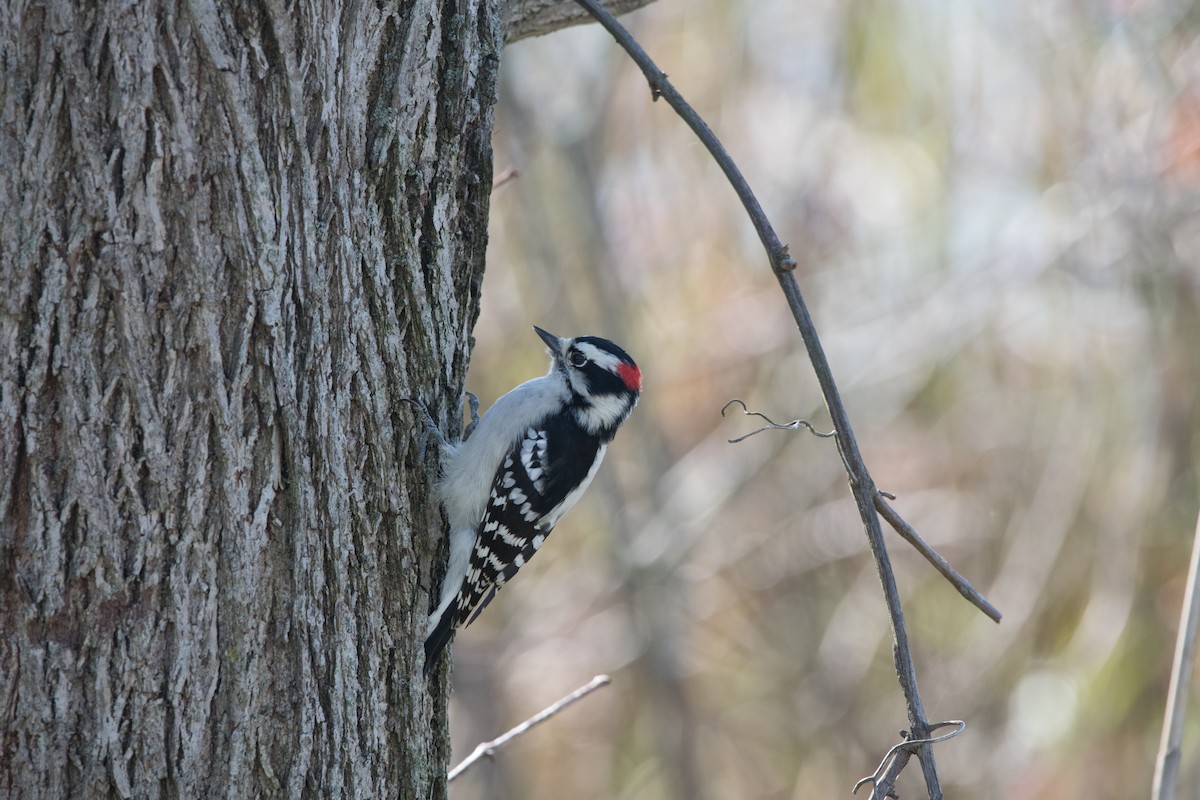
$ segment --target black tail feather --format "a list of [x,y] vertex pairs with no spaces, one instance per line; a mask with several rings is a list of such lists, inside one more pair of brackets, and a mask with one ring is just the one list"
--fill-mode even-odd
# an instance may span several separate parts
[[426,678],[430,675],[436,666],[442,652],[447,646],[451,640],[454,632],[454,627],[452,623],[454,616],[453,609],[449,608],[442,615],[437,625],[427,638],[425,642],[425,662],[423,671]]

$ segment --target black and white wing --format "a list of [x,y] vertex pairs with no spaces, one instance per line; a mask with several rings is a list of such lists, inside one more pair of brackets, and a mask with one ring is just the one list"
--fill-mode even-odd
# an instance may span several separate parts
[[488,503],[480,523],[467,574],[453,608],[455,627],[470,623],[495,594],[537,551],[559,520],[584,492],[603,456],[605,446],[585,435],[576,426],[560,422],[529,428],[504,459],[494,478]]

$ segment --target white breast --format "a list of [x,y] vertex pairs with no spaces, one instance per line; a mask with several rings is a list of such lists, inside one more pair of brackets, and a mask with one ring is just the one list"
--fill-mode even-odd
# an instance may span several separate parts
[[553,373],[525,382],[502,396],[483,416],[469,439],[446,453],[442,478],[438,488],[439,497],[448,516],[452,531],[475,528],[482,518],[495,473],[510,450],[527,430],[565,402],[568,392],[561,375]]

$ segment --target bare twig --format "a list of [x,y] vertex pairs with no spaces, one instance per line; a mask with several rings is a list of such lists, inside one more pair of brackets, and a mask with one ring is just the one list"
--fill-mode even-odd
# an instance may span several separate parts
[[993,605],[960,574],[931,546],[918,533],[887,501],[883,492],[877,492],[874,501],[875,508],[892,527],[922,555],[970,602],[991,619],[998,623],[1002,616],[1001,612]]
[[1177,639],[1160,746],[1157,758],[1152,791],[1152,800],[1169,800],[1174,797],[1180,762],[1180,751],[1188,694],[1188,687],[1195,659],[1197,624],[1200,617],[1200,572],[1200,518],[1198,518],[1194,539],[1189,573]]
[[894,781],[913,750],[919,745],[932,745],[952,738],[965,731],[966,723],[960,719],[930,724],[929,732],[945,727],[955,726],[955,730],[937,737],[918,739],[908,738],[908,734],[902,732],[906,739],[895,745],[887,752],[874,773],[859,780],[852,789],[852,794],[857,794],[858,789],[865,783],[871,783],[874,788],[874,793],[882,797],[889,796],[894,786]]
[[743,414],[747,416],[755,416],[765,420],[768,424],[742,436],[726,440],[731,444],[736,444],[762,432],[770,430],[797,430],[801,427],[805,428],[813,435],[820,438],[830,438],[836,436],[836,431],[824,432],[819,431],[808,421],[801,419],[793,420],[787,423],[777,423],[762,413],[749,411],[744,401],[736,398],[729,401],[720,411],[723,418],[730,405],[737,404],[741,406]]
[[[743,204],[767,253],[772,271],[785,296],[809,355],[835,429],[838,433],[837,442],[847,469],[851,487],[877,568],[891,622],[894,640],[893,655],[898,678],[906,700],[910,728],[916,740],[927,738],[929,729],[919,692],[899,596],[874,502],[877,491],[860,453],[849,419],[817,332],[794,276],[796,263],[778,237],[739,169],[709,127],[672,85],[636,41],[617,20],[594,0],[576,0],[607,30],[640,68],[648,81],[654,99],[662,97],[696,134],[726,175]],[[926,742],[917,750],[928,792],[932,800],[940,800],[942,794],[931,747]]]
[[609,684],[612,680],[606,675],[598,675],[587,684],[577,689],[494,740],[479,744],[469,756],[448,772],[447,781],[453,781],[482,758],[492,758],[497,750],[512,740],[522,735],[528,731],[594,691]]

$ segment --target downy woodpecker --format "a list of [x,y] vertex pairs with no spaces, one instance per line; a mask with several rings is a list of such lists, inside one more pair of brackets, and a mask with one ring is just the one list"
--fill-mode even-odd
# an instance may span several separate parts
[[455,630],[473,621],[499,590],[533,556],[565,513],[577,502],[594,477],[608,445],[639,399],[642,373],[631,357],[615,343],[598,337],[561,338],[535,327],[551,354],[549,373],[523,383],[499,398],[460,445],[445,445],[443,474],[436,490],[450,525],[450,557],[438,607],[429,618],[425,648],[425,674],[430,673]]

